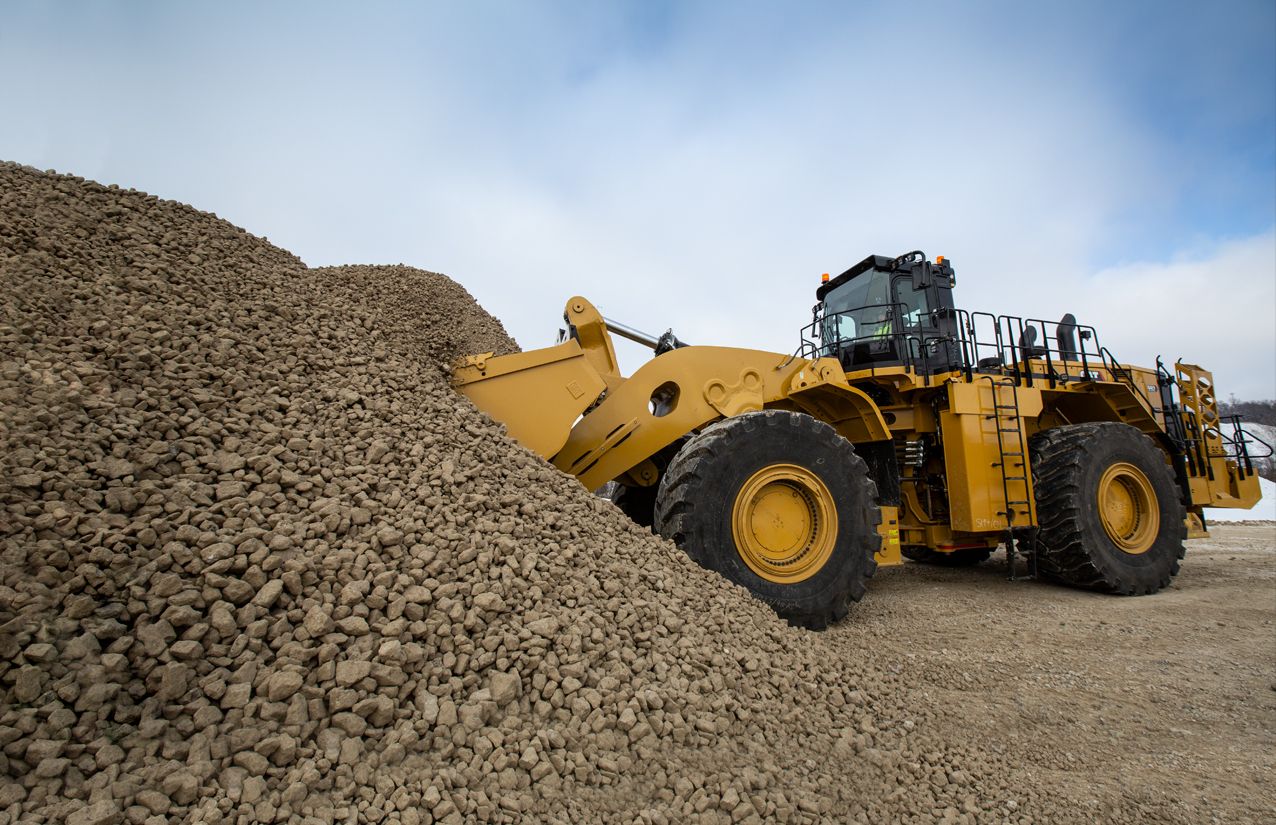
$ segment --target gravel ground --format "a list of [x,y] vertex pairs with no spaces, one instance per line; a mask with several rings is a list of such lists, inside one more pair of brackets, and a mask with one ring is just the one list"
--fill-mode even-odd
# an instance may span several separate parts
[[[1178,649],[1144,661],[1161,636],[1219,646],[1212,622],[1244,600],[1193,590],[1190,554],[1181,591],[1212,613],[1174,621],[1176,592],[1130,602],[999,580],[995,566],[959,571],[887,570],[849,621],[824,635],[798,631],[515,444],[449,388],[444,365],[459,353],[514,348],[500,326],[449,278],[401,266],[315,268],[212,215],[139,193],[0,163],[0,823],[324,823],[1145,822],[1260,821],[1271,724],[1271,558],[1254,562],[1269,578],[1237,578],[1267,634],[1231,630],[1253,647],[1198,673]],[[1216,734],[1234,717],[1214,711],[1220,684],[1245,671],[1263,682],[1246,735],[1223,754],[1172,751],[1154,726],[1199,707],[1201,729]],[[1230,783],[1200,790],[1184,781],[1203,763]],[[1127,707],[1158,705],[1137,716],[1104,712],[1108,694]],[[1114,648],[1120,642],[1139,652],[1138,669]],[[1109,610],[1127,618],[1104,626],[1093,617]],[[1078,705],[1099,680],[1110,692]]]
[[868,638],[904,652],[898,662],[914,700],[942,708],[935,731],[1005,757],[1017,766],[1015,781],[1076,806],[1067,816],[1089,821],[1206,822],[1273,822],[1276,799],[1271,780],[1276,774],[1276,523],[1213,524],[1210,539],[1189,542],[1182,571],[1169,589],[1151,597],[1123,598],[1071,590],[1041,582],[1007,582],[1002,554],[975,569],[951,570],[912,565],[879,571],[866,601],[826,637],[838,655],[856,655]]

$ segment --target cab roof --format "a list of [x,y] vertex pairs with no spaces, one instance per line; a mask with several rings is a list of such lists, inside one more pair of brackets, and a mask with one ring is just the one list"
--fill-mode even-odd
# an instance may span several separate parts
[[831,280],[817,288],[816,296],[818,301],[822,301],[827,293],[862,273],[874,269],[889,271],[895,269],[898,258],[875,255],[871,255]]

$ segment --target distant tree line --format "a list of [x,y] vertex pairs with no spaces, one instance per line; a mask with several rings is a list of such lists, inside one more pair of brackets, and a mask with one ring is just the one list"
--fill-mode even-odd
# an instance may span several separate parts
[[1219,404],[1220,414],[1225,415],[1241,414],[1245,421],[1272,426],[1276,426],[1276,401],[1271,400],[1249,401],[1241,401],[1232,396],[1227,401]]

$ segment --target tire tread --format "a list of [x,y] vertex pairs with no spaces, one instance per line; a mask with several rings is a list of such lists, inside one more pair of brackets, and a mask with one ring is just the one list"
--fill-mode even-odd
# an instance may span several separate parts
[[1162,536],[1177,545],[1172,558],[1159,570],[1135,576],[1113,564],[1095,547],[1087,546],[1085,531],[1087,520],[1092,514],[1083,504],[1082,478],[1096,445],[1122,441],[1146,451],[1154,458],[1152,474],[1164,473],[1162,487],[1168,481],[1171,489],[1176,489],[1168,466],[1160,464],[1160,449],[1140,431],[1128,425],[1114,422],[1099,422],[1055,427],[1034,435],[1030,441],[1031,464],[1038,519],[1037,563],[1039,572],[1048,577],[1074,586],[1128,595],[1148,595],[1167,586],[1179,570],[1185,552],[1183,544],[1185,510],[1176,496],[1173,511],[1179,513],[1175,524],[1162,525]]
[[[779,410],[765,410],[724,419],[709,425],[688,440],[670,463],[662,479],[657,497],[654,522],[656,531],[677,544],[699,565],[713,568],[711,554],[686,539],[698,514],[698,491],[713,488],[709,473],[722,456],[729,455],[736,446],[772,436],[773,431],[788,428],[804,431],[806,435],[824,439],[836,448],[845,447],[842,457],[846,476],[856,488],[855,500],[864,503],[857,516],[859,535],[855,542],[858,547],[870,542],[874,551],[879,545],[880,509],[876,506],[877,491],[866,464],[849,443],[827,424],[807,415]],[[822,604],[802,609],[776,609],[791,624],[819,631],[847,615],[850,602],[859,601],[866,592],[867,579],[875,572],[876,562],[870,551],[861,575],[848,582],[846,592]]]

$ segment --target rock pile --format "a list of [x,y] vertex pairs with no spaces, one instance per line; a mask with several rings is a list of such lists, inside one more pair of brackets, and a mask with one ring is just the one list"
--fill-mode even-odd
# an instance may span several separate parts
[[111,823],[808,822],[1027,822],[1038,801],[992,758],[931,737],[928,705],[910,702],[891,665],[902,653],[867,642],[856,661],[836,660],[818,636],[794,628],[517,445],[449,388],[443,366],[458,353],[514,349],[503,328],[447,277],[399,266],[310,269],[295,257],[208,214],[142,194],[4,163],[0,176],[0,823]]

